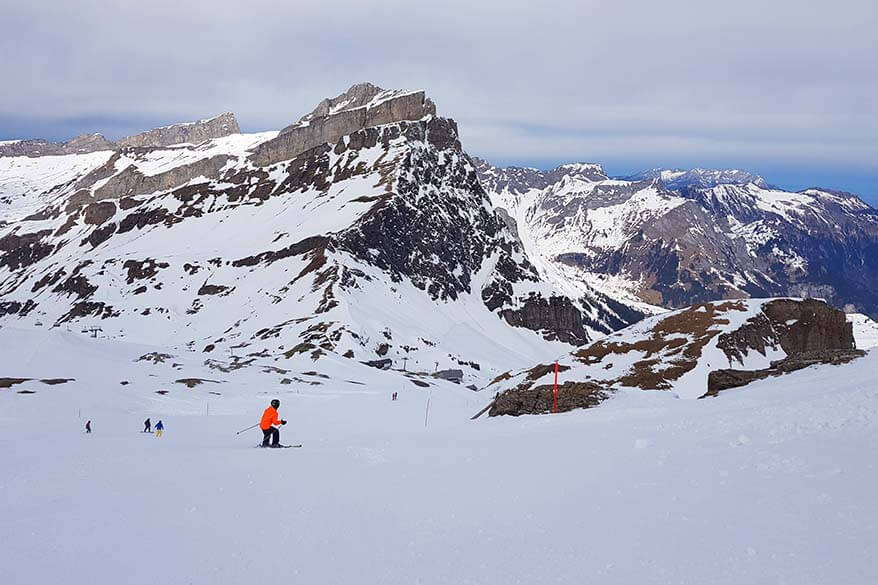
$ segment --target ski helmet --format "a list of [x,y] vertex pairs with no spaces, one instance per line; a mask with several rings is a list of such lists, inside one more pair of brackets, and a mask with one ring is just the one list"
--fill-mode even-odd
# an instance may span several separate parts
[[277,399],[273,399],[270,404],[271,404],[272,407],[276,409],[279,408],[280,404],[280,401]]

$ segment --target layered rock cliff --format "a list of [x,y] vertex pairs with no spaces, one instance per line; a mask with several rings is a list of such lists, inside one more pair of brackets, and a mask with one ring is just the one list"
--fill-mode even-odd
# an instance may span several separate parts
[[322,101],[313,111],[298,122],[283,129],[276,138],[262,143],[255,148],[252,159],[256,165],[264,166],[292,158],[321,144],[335,143],[342,137],[366,128],[405,121],[413,121],[437,114],[435,106],[422,91],[410,92],[388,91],[370,84],[357,84],[338,96]]
[[159,147],[187,143],[198,143],[234,134],[240,133],[240,128],[234,114],[228,112],[212,118],[195,122],[176,124],[155,129],[121,139],[118,143],[118,147]]

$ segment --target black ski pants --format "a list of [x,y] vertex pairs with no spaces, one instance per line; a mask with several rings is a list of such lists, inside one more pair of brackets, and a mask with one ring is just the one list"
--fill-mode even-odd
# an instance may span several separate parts
[[271,445],[275,445],[275,446],[279,444],[279,430],[275,427],[271,427],[268,429],[264,429],[262,430],[264,437],[262,444],[263,448],[269,446],[269,441],[271,438]]

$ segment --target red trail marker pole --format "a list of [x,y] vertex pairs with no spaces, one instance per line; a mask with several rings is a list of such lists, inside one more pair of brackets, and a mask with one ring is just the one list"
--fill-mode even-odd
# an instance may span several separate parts
[[555,366],[554,384],[553,395],[553,412],[556,413],[558,412],[557,407],[558,385],[558,377],[559,365],[557,360]]

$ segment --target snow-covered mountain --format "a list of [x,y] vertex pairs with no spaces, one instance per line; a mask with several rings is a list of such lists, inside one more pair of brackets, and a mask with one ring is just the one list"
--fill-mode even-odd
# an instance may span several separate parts
[[643,180],[619,180],[608,178],[597,164],[564,165],[548,172],[513,167],[500,169],[478,160],[479,174],[495,205],[506,210],[515,220],[526,251],[542,276],[562,282],[586,282],[614,298],[636,300],[669,308],[683,307],[694,303],[731,298],[783,296],[817,296],[853,311],[877,314],[878,306],[878,213],[854,195],[823,189],[810,189],[796,193],[770,188],[746,175],[737,180],[728,172],[691,171],[709,185],[716,181],[731,181],[703,187],[694,182],[672,190],[660,176]]
[[[421,92],[386,91],[370,84],[358,84],[279,132],[239,134],[237,124],[206,122],[154,130],[94,152],[0,157],[0,317],[7,324],[101,330],[103,336],[202,353],[206,359],[226,359],[237,366],[258,361],[319,360],[328,353],[360,361],[391,360],[394,367],[420,371],[459,367],[473,380],[585,341],[640,319],[640,313],[583,287],[568,287],[540,277],[505,218],[494,209],[460,143],[454,120],[437,116],[435,105]],[[205,123],[221,136],[202,137]]]
[[764,188],[768,187],[766,181],[760,176],[744,170],[734,169],[667,169],[655,168],[637,173],[626,179],[636,181],[659,179],[667,187],[671,189],[678,189],[688,187],[710,188],[720,185],[746,185],[751,183]]

